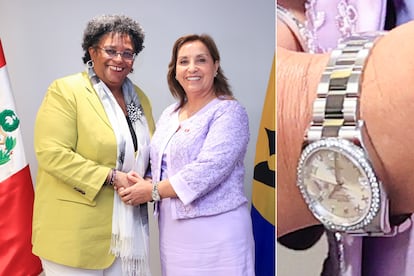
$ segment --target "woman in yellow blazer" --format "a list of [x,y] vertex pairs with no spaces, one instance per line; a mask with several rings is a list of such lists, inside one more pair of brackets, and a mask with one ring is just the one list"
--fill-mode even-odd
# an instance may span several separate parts
[[150,102],[145,94],[126,77],[132,70],[135,57],[143,48],[144,33],[139,23],[125,16],[113,15],[104,15],[92,19],[85,29],[82,46],[85,53],[83,59],[86,66],[86,71],[55,80],[50,86],[38,112],[35,125],[34,144],[38,165],[38,172],[36,182],[33,224],[33,252],[41,258],[46,275],[149,275],[148,254],[148,217],[146,205],[136,206],[125,204],[120,201],[115,189],[130,186],[125,174],[132,169],[144,174],[148,166],[148,150],[149,138],[154,129],[154,124]]

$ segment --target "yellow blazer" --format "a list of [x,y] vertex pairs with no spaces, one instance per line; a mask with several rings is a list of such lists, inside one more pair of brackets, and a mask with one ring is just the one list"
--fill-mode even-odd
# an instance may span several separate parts
[[[101,102],[86,73],[83,72],[55,80],[50,86],[38,112],[35,124],[34,141],[34,146],[38,164],[38,171],[36,180],[32,238],[34,254],[51,261],[70,266],[91,269],[102,269],[111,265],[115,257],[109,253],[111,236],[114,189],[103,184],[111,168],[115,167],[117,155],[117,145],[115,135]],[[136,86],[134,87],[138,95],[148,122],[150,134],[154,132],[154,123],[151,106],[147,96]]]

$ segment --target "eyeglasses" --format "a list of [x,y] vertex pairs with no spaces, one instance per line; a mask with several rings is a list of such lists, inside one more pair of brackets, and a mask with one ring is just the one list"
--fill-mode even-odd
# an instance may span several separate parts
[[99,49],[104,51],[108,57],[113,58],[118,57],[116,56],[120,55],[122,59],[130,61],[134,60],[136,53],[134,53],[130,51],[117,52],[116,50],[109,48],[96,47]]

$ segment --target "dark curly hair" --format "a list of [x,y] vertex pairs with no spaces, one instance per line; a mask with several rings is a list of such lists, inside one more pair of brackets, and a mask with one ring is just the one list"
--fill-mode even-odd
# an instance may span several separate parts
[[91,47],[97,46],[101,38],[105,35],[109,33],[119,33],[129,35],[133,43],[134,47],[134,52],[137,54],[141,52],[144,48],[143,43],[145,35],[143,29],[140,24],[136,21],[126,16],[122,15],[102,15],[93,18],[88,22],[84,32],[83,37],[82,47],[84,51],[83,62],[86,64],[91,58],[88,49]]
[[[192,34],[184,36],[177,39],[173,46],[171,59],[168,68],[167,79],[170,91],[174,98],[178,99],[180,101],[177,110],[182,107],[185,103],[187,99],[186,94],[183,88],[176,79],[176,65],[178,56],[178,52],[183,45],[188,42],[195,41],[199,41],[203,43],[207,48],[213,60],[213,62],[220,61],[220,55],[217,47],[212,37],[206,34],[196,35],[198,34]],[[227,79],[223,71],[219,65],[213,85],[216,96],[221,96],[225,95],[227,96],[234,97]]]

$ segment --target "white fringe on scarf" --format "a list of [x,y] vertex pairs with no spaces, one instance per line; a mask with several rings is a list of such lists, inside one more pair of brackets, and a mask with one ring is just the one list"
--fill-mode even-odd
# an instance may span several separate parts
[[[147,205],[134,206],[126,205],[120,198],[117,193],[114,193],[114,201],[112,223],[112,238],[110,252],[121,259],[122,263],[123,276],[151,276],[149,265],[149,231]],[[138,148],[137,156],[134,156],[134,147],[128,124],[122,110],[117,103],[113,95],[109,89],[95,74],[93,64],[87,64],[88,73],[94,87],[100,98],[115,134],[117,141],[117,165],[116,169],[125,172],[132,170],[136,171],[139,175],[143,176],[148,165],[149,161],[149,143],[150,141],[148,125],[144,114],[139,114],[142,110],[135,114],[139,119],[131,122],[137,136]],[[132,83],[127,77],[122,87],[126,104],[134,103],[134,107],[141,107],[139,100]]]

